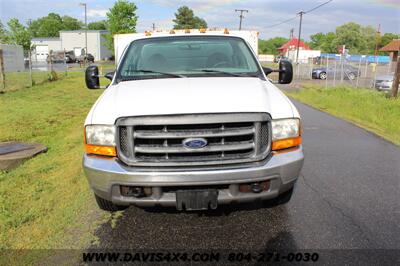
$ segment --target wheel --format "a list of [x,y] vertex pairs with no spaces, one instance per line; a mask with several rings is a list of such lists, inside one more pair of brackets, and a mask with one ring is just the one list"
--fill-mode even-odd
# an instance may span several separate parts
[[125,206],[117,205],[115,204],[110,201],[104,199],[100,197],[95,194],[95,198],[98,206],[99,206],[99,208],[105,211],[113,212],[118,211],[120,211],[125,209],[129,206]]
[[328,77],[327,76],[326,72],[322,72],[319,74],[319,78],[322,80],[324,80]]
[[347,75],[349,79],[350,80],[354,80],[356,77],[355,73],[351,72],[347,74]]
[[276,198],[264,201],[263,204],[266,207],[274,207],[276,206],[285,204],[289,202],[292,196],[294,189],[294,187],[291,188],[291,189],[281,194],[277,197]]

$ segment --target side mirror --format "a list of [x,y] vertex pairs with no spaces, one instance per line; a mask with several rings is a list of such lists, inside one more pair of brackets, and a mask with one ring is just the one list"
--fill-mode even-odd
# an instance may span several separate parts
[[113,71],[114,72],[110,72],[106,73],[104,77],[110,80],[112,80],[114,76],[115,72]]
[[86,85],[88,89],[99,89],[100,87],[99,75],[99,71],[97,66],[88,66],[85,72],[85,77]]
[[281,60],[279,64],[279,84],[288,84],[292,82],[293,78],[293,68],[291,62],[287,60]]

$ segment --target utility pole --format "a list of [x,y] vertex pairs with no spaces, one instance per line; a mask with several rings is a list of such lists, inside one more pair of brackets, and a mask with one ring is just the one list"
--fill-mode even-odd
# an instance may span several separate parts
[[299,33],[298,36],[297,48],[296,57],[296,64],[298,64],[299,50],[301,36],[302,22],[302,18],[305,13],[306,12],[301,11],[297,14],[300,15]]
[[290,33],[289,40],[293,39],[294,33],[294,28],[291,28]]
[[[84,58],[87,58],[88,51],[87,40],[87,33],[88,29],[87,20],[87,4],[85,3],[81,3],[78,5],[83,6],[84,6],[85,18],[85,53]],[[82,60],[84,61],[84,65],[86,66],[86,59]]]
[[243,14],[244,12],[248,13],[249,11],[250,10],[242,9],[235,9],[235,12],[240,12],[239,19],[240,17],[239,30],[243,29],[242,28],[242,21],[244,17]]
[[155,23],[152,23],[152,28],[154,32],[156,28],[155,27]]
[[375,43],[375,52],[374,50],[375,62],[377,57],[378,52],[378,48],[380,36],[380,29],[381,25],[379,24],[376,32]]
[[396,67],[392,84],[391,93],[391,97],[397,98],[398,94],[399,81],[400,77],[400,58],[398,55],[397,60]]

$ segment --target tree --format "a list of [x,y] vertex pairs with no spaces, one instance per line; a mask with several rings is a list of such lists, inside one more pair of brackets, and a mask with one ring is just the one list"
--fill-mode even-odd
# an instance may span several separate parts
[[136,31],[137,18],[136,12],[137,8],[135,4],[126,0],[118,0],[111,9],[107,13],[107,20],[108,30],[111,32],[105,36],[107,40],[107,46],[112,50],[114,49],[113,44],[113,35],[121,33],[135,33]]
[[27,28],[19,22],[19,20],[15,18],[9,20],[7,24],[9,28],[10,32],[10,43],[17,44],[22,46],[24,50],[28,50],[30,49],[31,39],[31,35]]
[[77,30],[82,29],[83,23],[76,19],[69,16],[65,16],[61,17],[59,14],[53,13],[49,13],[48,15],[32,21],[29,26],[29,30],[31,31],[33,37],[59,37],[59,31],[64,30]]
[[287,38],[281,37],[276,37],[268,40],[259,40],[259,53],[262,54],[274,54],[274,55],[278,54],[278,50],[276,50],[288,41],[288,39]]
[[107,28],[107,22],[105,20],[101,20],[101,21],[92,22],[88,24],[88,29],[91,30],[106,30]]
[[321,48],[322,51],[326,53],[337,53],[337,47],[336,38],[336,34],[333,32],[328,32],[325,36],[325,41],[323,44]]
[[325,34],[320,32],[310,36],[311,41],[309,43],[312,49],[320,50],[324,53],[337,53],[336,34],[333,32],[329,32]]
[[382,47],[386,45],[391,42],[391,41],[395,39],[399,39],[400,38],[400,34],[389,33],[385,33],[381,38],[380,43],[380,47]]
[[310,35],[310,40],[309,44],[312,49],[320,49],[321,51],[321,48],[325,42],[326,36],[324,33],[320,32],[312,35]]
[[184,29],[203,28],[207,28],[207,24],[205,20],[194,15],[194,14],[193,10],[186,6],[183,6],[178,8],[177,13],[175,13],[175,19],[173,19],[174,24],[175,22],[174,29]]
[[[396,39],[400,39],[400,34],[389,33],[385,33],[380,39],[379,43],[378,48],[379,49],[383,47],[389,43],[393,40]],[[385,55],[390,54],[387,52],[379,52],[380,55]]]
[[9,38],[9,33],[5,28],[1,21],[0,22],[0,43],[6,44],[7,43],[10,41]]
[[63,16],[62,19],[62,29],[65,30],[79,30],[83,28],[84,27],[84,23],[72,17],[68,16]]
[[335,42],[339,45],[346,45],[346,48],[349,49],[350,53],[357,54],[371,54],[374,52],[376,35],[375,34],[375,29],[370,26],[363,27],[357,23],[351,22],[340,26],[336,28],[336,35]]

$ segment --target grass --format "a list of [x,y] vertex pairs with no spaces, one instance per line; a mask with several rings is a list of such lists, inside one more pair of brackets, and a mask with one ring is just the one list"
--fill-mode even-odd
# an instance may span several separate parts
[[[0,92],[9,92],[31,87],[30,75],[29,71],[25,71],[23,72],[16,72],[6,73],[5,80],[5,89],[3,88],[3,84],[0,84]],[[43,84],[48,81],[50,72],[48,71],[33,71],[32,74],[32,80],[34,85],[39,85]],[[58,78],[63,79],[61,78],[65,77],[65,72],[57,72]]]
[[350,87],[335,87],[326,89],[318,86],[308,85],[304,85],[301,90],[288,92],[287,94],[295,99],[332,114],[338,117],[346,119],[400,146],[400,99],[389,99],[386,94],[368,89],[358,89]]
[[[93,203],[92,196],[82,170],[81,163],[83,147],[83,122],[90,108],[103,90],[87,90],[84,84],[83,73],[72,73],[61,80],[54,82],[48,82],[28,90],[22,90],[0,94],[0,141],[16,140],[42,143],[48,147],[48,152],[37,156],[12,171],[6,172],[0,172],[0,251],[6,249],[44,249],[67,248],[65,231],[70,230],[74,231],[78,225],[74,221],[85,216]],[[70,248],[76,248],[80,246],[72,241]]]

